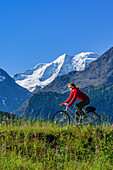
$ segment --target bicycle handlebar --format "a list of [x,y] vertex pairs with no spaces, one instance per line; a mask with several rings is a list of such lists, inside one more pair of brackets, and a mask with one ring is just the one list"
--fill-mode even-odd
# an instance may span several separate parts
[[69,107],[74,107],[72,106],[67,106],[65,102],[64,105],[64,106]]

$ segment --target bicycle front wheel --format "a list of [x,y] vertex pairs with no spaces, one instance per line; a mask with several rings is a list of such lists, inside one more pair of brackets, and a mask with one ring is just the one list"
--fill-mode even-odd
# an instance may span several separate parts
[[63,124],[63,126],[71,124],[70,123],[70,118],[67,112],[65,111],[61,111],[63,110],[57,112],[53,115],[52,120],[52,121],[54,124],[61,125],[62,126]]
[[89,124],[92,126],[97,127],[95,126],[100,126],[101,125],[101,121],[100,117],[97,113],[93,112],[89,112],[88,114],[87,112],[86,118],[83,119],[82,122],[83,125],[86,126]]

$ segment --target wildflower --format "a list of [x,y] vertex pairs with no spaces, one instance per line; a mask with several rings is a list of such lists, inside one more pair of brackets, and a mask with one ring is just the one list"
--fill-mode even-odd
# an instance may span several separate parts
[[12,115],[12,111],[10,114]]
[[3,152],[6,153],[6,150]]
[[24,144],[27,145],[26,142],[26,140]]
[[66,146],[65,149],[68,150],[68,146]]
[[100,156],[100,153],[96,154],[99,156]]
[[113,147],[112,148],[113,150]]
[[80,166],[77,167],[80,168]]
[[112,126],[113,128],[113,123]]
[[92,128],[95,130],[95,127]]
[[5,145],[5,143],[3,143],[2,146],[3,148]]
[[5,119],[5,114],[4,117]]
[[43,129],[45,129],[45,125],[44,124]]
[[0,134],[3,136],[4,136],[4,133]]
[[25,126],[25,130],[27,126],[26,122],[24,126]]
[[7,128],[8,126],[8,120],[9,118],[8,117],[6,118],[7,122]]
[[95,147],[96,151],[98,148],[97,144]]
[[37,152],[34,153],[37,155]]
[[36,137],[36,133],[34,133],[35,138]]
[[3,154],[4,153],[1,153],[1,157]]
[[17,116],[15,116],[15,123],[17,123]]
[[20,143],[17,144],[20,145]]
[[59,152],[58,148],[57,147],[56,152],[57,156]]

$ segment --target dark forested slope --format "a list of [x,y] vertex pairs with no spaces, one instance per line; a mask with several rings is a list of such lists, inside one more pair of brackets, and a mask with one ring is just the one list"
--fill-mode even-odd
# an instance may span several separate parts
[[[29,101],[24,114],[23,117],[29,118],[29,117],[33,118],[36,117],[34,118],[40,117],[38,116],[45,117],[47,120],[49,113],[50,115],[50,120],[54,113],[62,108],[59,104],[65,101],[68,97],[70,93],[69,92],[62,94],[57,93],[53,92],[38,92],[32,96]],[[104,113],[110,118],[111,116],[113,121],[113,85],[108,85],[110,86],[100,87],[102,86],[93,87],[95,86],[90,86],[83,89],[82,90],[89,96],[91,101],[90,105],[95,106],[97,110],[96,112],[102,116],[104,119],[105,117]],[[21,110],[18,110],[18,112],[21,112]],[[78,102],[77,100],[76,102]]]

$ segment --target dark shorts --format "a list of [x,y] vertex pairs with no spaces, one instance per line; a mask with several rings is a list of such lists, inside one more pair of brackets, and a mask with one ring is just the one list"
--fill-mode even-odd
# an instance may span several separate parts
[[75,103],[75,107],[79,114],[84,114],[84,112],[82,110],[84,107],[85,106],[90,104],[90,99],[88,100],[84,100],[76,104]]

